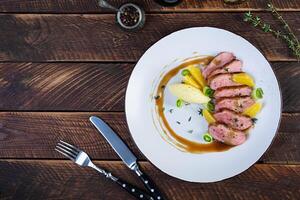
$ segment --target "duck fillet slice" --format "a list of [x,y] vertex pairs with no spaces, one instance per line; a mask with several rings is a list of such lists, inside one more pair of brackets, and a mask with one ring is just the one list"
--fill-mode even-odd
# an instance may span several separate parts
[[240,131],[234,130],[230,128],[225,125],[221,124],[214,124],[209,126],[209,132],[215,140],[226,144],[235,146],[244,143],[246,140],[246,135],[244,132]]
[[218,99],[222,98],[231,97],[239,97],[250,96],[252,91],[252,89],[250,87],[246,86],[241,86],[239,87],[229,88],[225,88],[219,89],[214,92],[214,98]]
[[222,99],[216,103],[215,108],[215,109],[217,112],[223,109],[226,109],[237,112],[237,113],[241,113],[247,108],[253,105],[255,102],[252,98],[248,97],[239,97],[237,98],[228,98]]
[[238,60],[235,60],[230,63],[226,65],[222,68],[214,70],[208,77],[209,78],[210,78],[216,75],[222,74],[233,73],[242,72],[242,61]]
[[227,110],[222,110],[224,111],[218,112],[213,115],[217,122],[222,123],[223,123],[234,129],[239,130],[245,130],[249,128],[253,125],[252,119],[246,116],[240,115],[231,111]]
[[232,74],[220,74],[222,75],[218,75],[212,78],[209,82],[210,87],[214,90],[216,90],[220,88],[227,87],[237,86],[241,86],[242,84],[237,83],[233,81],[232,80]]
[[204,69],[202,73],[203,73],[204,78],[206,78],[215,70],[222,67],[228,63],[235,59],[235,57],[232,53],[228,52],[221,52],[215,57],[214,58]]

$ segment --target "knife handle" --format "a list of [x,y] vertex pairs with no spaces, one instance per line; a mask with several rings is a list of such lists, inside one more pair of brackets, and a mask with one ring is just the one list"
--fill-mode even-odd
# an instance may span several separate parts
[[115,182],[119,184],[122,188],[132,195],[138,199],[143,200],[141,199],[148,200],[154,200],[154,198],[153,197],[149,195],[145,192],[126,182],[121,179],[117,179]]
[[162,196],[158,189],[155,185],[153,181],[145,174],[141,171],[140,170],[138,166],[139,165],[136,165],[134,170],[135,172],[141,180],[142,181],[144,185],[150,193],[150,194],[154,199],[155,200],[165,200]]
[[112,180],[112,181],[117,183],[118,185],[129,193],[133,196],[137,198],[137,199],[154,200],[154,198],[147,193],[139,189],[125,181],[113,175],[109,172],[105,171],[105,170],[98,167],[93,163],[92,164],[91,160],[88,166],[99,172],[99,173],[103,175],[108,179]]

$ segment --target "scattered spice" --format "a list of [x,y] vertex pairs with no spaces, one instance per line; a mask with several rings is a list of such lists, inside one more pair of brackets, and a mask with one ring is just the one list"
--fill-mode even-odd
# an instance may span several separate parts
[[188,130],[187,132],[191,134],[192,132],[193,134],[193,130]]
[[182,124],[178,121],[176,121],[177,124]]
[[169,112],[172,113],[173,111],[173,109],[170,109]]
[[191,115],[188,119],[188,122],[190,122],[192,118]]
[[199,108],[198,113],[199,115],[203,116],[203,109]]
[[157,100],[161,97],[158,95],[157,95],[153,97],[155,98],[153,99]]
[[254,124],[257,122],[257,118],[253,118],[251,119]]

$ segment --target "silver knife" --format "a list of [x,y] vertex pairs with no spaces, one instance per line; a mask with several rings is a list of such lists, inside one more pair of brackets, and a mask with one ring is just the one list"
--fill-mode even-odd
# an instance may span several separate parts
[[122,160],[129,168],[135,172],[142,181],[145,186],[149,191],[151,195],[155,199],[159,200],[163,200],[164,199],[159,191],[153,182],[141,171],[137,162],[137,158],[135,156],[127,146],[115,132],[101,119],[95,116],[91,116],[89,119],[96,128],[109,143]]

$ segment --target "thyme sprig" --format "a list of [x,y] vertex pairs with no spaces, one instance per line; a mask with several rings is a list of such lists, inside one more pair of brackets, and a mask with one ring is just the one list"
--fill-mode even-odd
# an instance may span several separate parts
[[287,32],[291,39],[298,45],[299,45],[299,41],[298,38],[297,38],[292,30],[289,25],[283,18],[276,9],[273,4],[269,3],[266,5],[268,6],[268,10],[271,11],[271,12],[275,18],[277,18],[282,24],[284,28]]
[[295,56],[296,56],[299,61],[300,59],[300,44],[298,39],[293,32],[288,24],[283,18],[277,11],[275,7],[270,3],[268,5],[268,10],[272,12],[272,13],[283,25],[284,29],[287,33],[287,34],[281,31],[277,30],[274,29],[271,25],[264,22],[260,17],[253,15],[250,11],[244,14],[244,21],[247,22],[251,23],[254,27],[256,27],[260,28],[264,32],[273,34],[275,37],[280,38],[286,42],[288,46],[292,51]]

